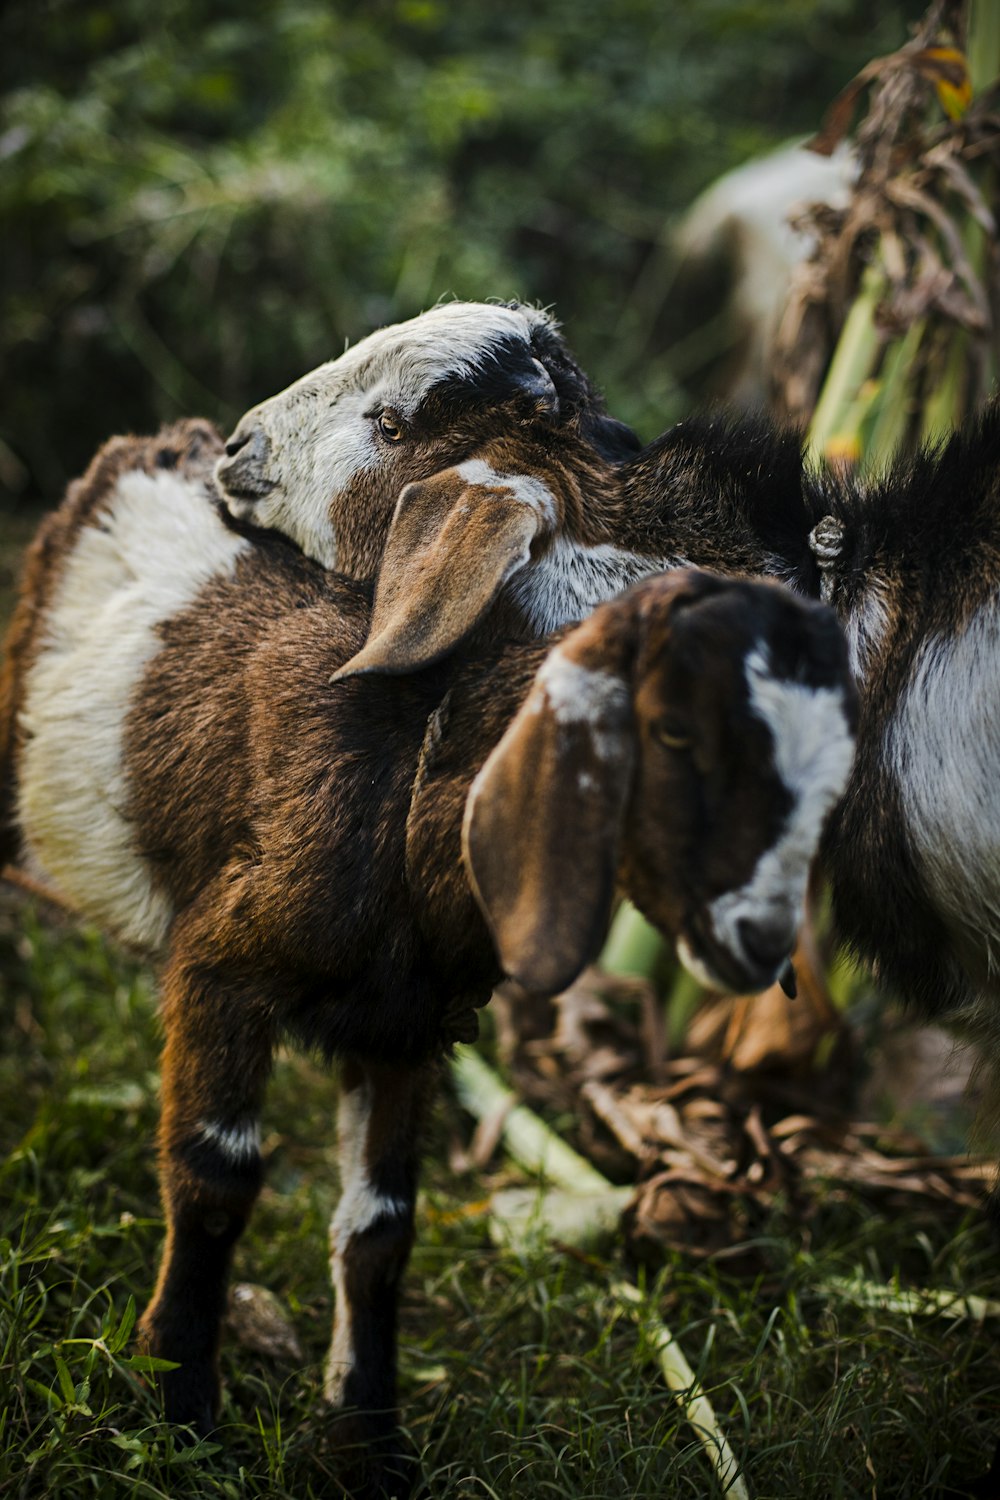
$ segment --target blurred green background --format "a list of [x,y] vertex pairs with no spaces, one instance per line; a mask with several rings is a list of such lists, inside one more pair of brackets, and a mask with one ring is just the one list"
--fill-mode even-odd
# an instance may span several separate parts
[[611,409],[650,436],[683,413],[698,394],[702,352],[691,330],[703,310],[671,308],[668,236],[678,216],[721,171],[817,125],[826,102],[872,56],[899,46],[923,4],[836,0],[509,0],[500,8],[470,0],[258,0],[252,7],[226,0],[12,0],[0,20],[0,222],[3,226],[0,334],[0,486],[16,510],[53,500],[109,433],[150,428],[181,413],[204,413],[228,430],[242,411],[380,324],[413,315],[442,297],[516,296],[553,305],[579,357],[606,391]]

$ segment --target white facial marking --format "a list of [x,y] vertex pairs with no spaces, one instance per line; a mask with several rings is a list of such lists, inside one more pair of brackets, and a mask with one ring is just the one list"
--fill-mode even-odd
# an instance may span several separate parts
[[549,487],[538,477],[527,475],[501,475],[482,459],[470,459],[458,465],[456,471],[467,484],[506,490],[515,500],[531,509],[550,527],[555,527],[558,518],[555,499]]
[[201,1121],[199,1127],[202,1137],[209,1142],[223,1155],[234,1163],[251,1161],[260,1155],[261,1142],[259,1122],[251,1121],[236,1125],[225,1125],[215,1122]]
[[1000,644],[1000,611],[992,604],[974,615],[965,629],[953,637],[930,636],[921,649],[908,688],[904,691],[887,735],[888,760],[900,788],[908,835],[925,869],[930,890],[948,921],[972,936],[987,963],[1000,949],[1000,801],[996,769],[1000,763],[1000,673],[996,670]]
[[131,472],[122,475],[94,524],[82,527],[54,596],[43,643],[28,676],[21,724],[25,737],[17,815],[30,851],[65,898],[77,909],[139,947],[158,948],[173,914],[165,896],[154,887],[127,817],[128,791],[122,757],[124,728],[134,694],[146,666],[160,647],[159,624],[187,607],[210,578],[229,574],[248,543],[225,529],[203,487],[176,474]]
[[403,1217],[409,1215],[412,1205],[407,1201],[379,1193],[371,1186],[365,1156],[371,1113],[371,1087],[365,1081],[355,1089],[341,1094],[338,1106],[338,1156],[341,1180],[341,1196],[330,1224],[331,1278],[335,1295],[334,1329],[325,1372],[324,1398],[333,1405],[343,1404],[345,1382],[356,1362],[350,1305],[346,1284],[344,1257],[352,1237],[362,1233],[383,1217]]
[[738,928],[743,921],[777,930],[787,927],[790,943],[800,922],[808,876],[825,817],[843,792],[853,763],[854,741],[845,716],[843,694],[837,689],[818,688],[773,677],[763,648],[750,652],[745,664],[752,711],[770,728],[775,766],[794,803],[777,842],[762,855],[749,882],[714,901],[707,911],[716,939],[739,959],[744,955]]
[[519,574],[509,584],[509,594],[524,613],[533,631],[538,634],[546,634],[565,625],[582,621],[599,604],[616,596],[639,579],[664,570],[685,565],[683,558],[658,558],[640,555],[608,544],[588,546],[559,535],[545,555],[530,569]]
[[720,980],[701,959],[696,956],[688,940],[682,935],[676,939],[675,949],[678,960],[689,973],[704,987],[711,990],[726,992],[729,988],[724,981]]
[[528,712],[541,712],[545,706],[560,725],[585,725],[589,730],[595,755],[602,760],[616,759],[621,755],[631,711],[631,700],[628,686],[619,678],[609,673],[584,668],[565,655],[561,646],[549,652],[536,676],[532,692],[525,706]]
[[262,430],[270,447],[258,473],[274,487],[264,497],[248,499],[226,492],[226,472],[238,473],[239,456],[220,460],[217,471],[225,502],[233,515],[286,535],[328,569],[337,565],[337,535],[331,512],[337,499],[362,473],[378,471],[384,452],[375,434],[374,418],[381,407],[389,407],[405,420],[413,415],[433,386],[449,378],[471,375],[501,342],[515,340],[528,348],[533,329],[554,325],[546,313],[530,308],[510,309],[482,303],[455,303],[438,306],[412,320],[376,331],[334,361],[321,366],[243,416],[239,428]]

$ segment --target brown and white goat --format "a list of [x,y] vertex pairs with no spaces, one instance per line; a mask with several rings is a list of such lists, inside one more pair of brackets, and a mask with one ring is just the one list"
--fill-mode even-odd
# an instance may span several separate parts
[[[565,428],[523,441],[512,429],[457,467],[403,493],[386,544],[393,582],[376,590],[370,659],[383,670],[412,669],[487,616],[492,628],[545,631],[579,618],[639,576],[687,562],[729,573],[776,576],[808,596],[829,598],[846,632],[862,702],[858,752],[847,795],[827,831],[823,849],[840,933],[885,983],[923,1011],[979,1044],[1000,1109],[1000,816],[996,812],[1000,782],[1000,707],[996,692],[1000,598],[1000,405],[994,403],[943,448],[897,464],[881,480],[842,478],[805,469],[799,436],[762,420],[718,415],[685,421],[639,452],[603,453],[578,430]],[[472,565],[485,526],[508,529],[512,545],[506,567],[490,575]],[[297,540],[320,557],[337,518],[317,511]],[[319,427],[298,434],[305,444],[316,439]],[[279,397],[268,418],[279,420]]]
[[790,949],[821,824],[849,773],[853,705],[842,636],[829,611],[771,585],[731,582],[689,571],[649,580],[556,639],[498,646],[473,659],[459,652],[412,675],[388,677],[364,665],[371,588],[325,572],[275,538],[254,544],[224,527],[202,481],[210,435],[195,424],[160,443],[114,445],[46,525],[31,554],[3,683],[12,838],[79,908],[128,940],[159,951],[165,1035],[159,1156],[168,1232],[157,1288],[142,1325],[150,1350],[181,1365],[163,1378],[168,1416],[206,1431],[215,1419],[218,1330],[230,1257],[261,1183],[258,1118],[275,1047],[283,1036],[341,1061],[341,1197],[331,1229],[336,1309],[326,1395],[356,1413],[346,1432],[371,1444],[370,1486],[393,1439],[397,1289],[413,1234],[420,1115],[442,1048],[475,1032],[475,1013],[504,971],[534,991],[557,991],[598,951],[617,880],[656,924],[675,937],[686,961],[728,988],[770,983]]

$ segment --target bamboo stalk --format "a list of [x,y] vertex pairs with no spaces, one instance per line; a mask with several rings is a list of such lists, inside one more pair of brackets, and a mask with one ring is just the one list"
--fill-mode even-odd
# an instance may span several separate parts
[[627,901],[623,901],[617,911],[598,962],[600,967],[609,973],[652,979],[666,945],[662,935]]
[[720,1483],[727,1494],[737,1500],[749,1500],[749,1493],[734,1453],[722,1432],[710,1402],[703,1392],[696,1376],[670,1330],[649,1308],[642,1293],[629,1283],[618,1281],[611,1286],[611,1292],[637,1316],[647,1338],[655,1350],[663,1377],[684,1410],[686,1419],[694,1429],[717,1473]]
[[[504,1142],[512,1157],[528,1170],[543,1172],[552,1181],[571,1192],[597,1196],[606,1212],[608,1195],[618,1192],[608,1180],[555,1135],[545,1123],[526,1106],[513,1104],[515,1096],[475,1051],[461,1046],[452,1061],[452,1076],[463,1105],[478,1119],[506,1109],[502,1130]],[[645,1335],[656,1350],[661,1372],[697,1435],[726,1492],[737,1500],[749,1500],[749,1493],[735,1457],[719,1425],[714,1410],[672,1333],[636,1288],[621,1280],[612,1285],[613,1294],[640,1318]],[[535,1222],[544,1233],[547,1221],[544,1210],[536,1214]],[[498,1215],[504,1207],[503,1194],[494,1197]],[[565,1204],[561,1204],[557,1214],[565,1223]],[[519,1211],[523,1206],[523,1198],[514,1205]]]
[[566,1144],[532,1111],[517,1101],[517,1097],[472,1048],[457,1047],[451,1066],[452,1078],[461,1103],[476,1119],[493,1118],[506,1109],[502,1130],[505,1147],[521,1166],[572,1192],[602,1194],[612,1185],[590,1163]]
[[865,382],[874,372],[883,341],[875,322],[876,310],[887,284],[884,270],[876,263],[865,268],[858,293],[849,310],[810,424],[807,441],[807,453],[814,461],[860,458],[860,441],[856,429],[849,424],[851,407]]
[[873,469],[886,468],[903,444],[913,416],[913,404],[916,398],[913,379],[920,347],[927,327],[927,319],[921,318],[912,324],[902,339],[890,345],[886,352],[879,380],[879,400],[866,445],[866,462]]
[[816,1291],[842,1297],[861,1306],[899,1312],[910,1315],[947,1316],[980,1322],[988,1318],[1000,1318],[1000,1302],[975,1295],[963,1295],[951,1290],[934,1288],[896,1288],[862,1279],[830,1278],[817,1286]]

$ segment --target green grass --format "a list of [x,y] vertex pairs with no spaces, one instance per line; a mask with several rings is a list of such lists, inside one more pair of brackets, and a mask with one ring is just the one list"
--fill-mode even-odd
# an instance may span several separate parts
[[[324,1229],[336,1196],[333,1142],[335,1087],[325,1071],[301,1056],[281,1061],[271,1090],[265,1132],[268,1184],[238,1258],[237,1276],[271,1286],[289,1310],[307,1357],[299,1369],[225,1345],[223,1424],[216,1442],[183,1448],[159,1419],[158,1403],[128,1335],[152,1283],[161,1233],[153,1157],[158,1045],[152,977],[88,931],[49,926],[14,901],[0,915],[0,1401],[0,1496],[305,1497],[340,1494],[318,1397],[330,1312]],[[755,1279],[677,1257],[649,1277],[660,1308],[712,1399],[757,1500],[822,1500],[957,1493],[985,1467],[1000,1429],[1000,1347],[993,1327],[860,1308],[822,1293],[827,1278],[861,1276],[996,1296],[998,1258],[986,1226],[878,1216],[849,1196],[834,1192],[807,1231],[776,1216],[757,1244]],[[477,1203],[510,1172],[453,1176],[444,1165],[448,1132],[466,1127],[455,1105],[443,1099],[431,1128],[418,1243],[404,1287],[400,1376],[404,1413],[428,1494],[436,1500],[714,1496],[720,1493],[704,1455],[665,1389],[636,1324],[609,1294],[622,1263],[543,1248],[521,1256],[491,1248]]]

